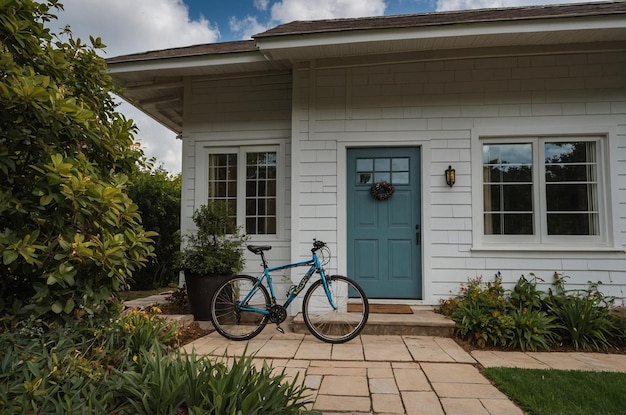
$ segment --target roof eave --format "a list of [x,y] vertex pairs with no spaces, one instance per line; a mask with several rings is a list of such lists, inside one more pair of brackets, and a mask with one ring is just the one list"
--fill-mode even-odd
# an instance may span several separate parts
[[[526,45],[532,42],[533,35],[544,33],[561,33],[566,35],[570,43],[578,41],[583,42],[587,39],[586,32],[595,31],[626,30],[626,15],[622,14],[609,15],[547,18],[535,20],[520,20],[512,24],[508,21],[475,22],[414,27],[346,30],[272,36],[268,37],[264,36],[256,38],[258,48],[275,59],[300,59],[328,57],[334,47],[339,52],[342,47],[350,46],[353,54],[366,53],[368,44],[385,42],[391,50],[397,44],[408,41],[412,42],[410,50],[415,51],[415,47],[421,45],[422,50],[456,48],[466,39],[466,45],[480,43],[480,47],[487,47],[490,40],[498,40],[499,46],[508,41],[512,46],[517,44]],[[447,44],[446,39],[450,40]]]

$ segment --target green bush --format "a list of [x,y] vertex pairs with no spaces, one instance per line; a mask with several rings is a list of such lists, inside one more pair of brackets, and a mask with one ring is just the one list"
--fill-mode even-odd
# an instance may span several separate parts
[[47,326],[43,321],[32,318],[0,333],[0,348],[3,352],[0,364],[0,412],[14,414],[53,413],[74,414],[177,414],[184,408],[191,414],[299,414],[309,402],[304,386],[296,379],[288,381],[284,373],[275,374],[271,368],[265,365],[259,369],[253,364],[252,357],[242,357],[232,362],[213,362],[209,356],[200,357],[172,352],[175,341],[176,327],[169,322],[160,319],[156,310],[134,311],[120,314],[118,319],[107,320],[87,319],[83,323],[58,327]]
[[152,415],[173,414],[180,408],[186,409],[189,414],[221,415],[254,414],[299,414],[304,412],[305,405],[310,402],[305,394],[306,390],[297,377],[288,383],[284,371],[278,374],[273,374],[272,368],[265,364],[259,369],[255,366],[251,357],[242,356],[228,363],[221,361],[213,362],[209,356],[198,357],[194,354],[188,355],[179,353],[170,358],[165,358],[158,353],[144,353],[139,370],[127,371],[120,374],[120,384],[118,400],[120,404],[118,409],[125,413]]
[[510,315],[512,319],[512,328],[507,342],[507,346],[515,349],[536,351],[538,349],[549,349],[555,342],[555,330],[559,327],[554,323],[555,318],[546,314],[545,312],[534,309],[518,308],[512,310]]
[[497,274],[494,280],[483,284],[482,278],[469,279],[467,284],[461,288],[461,293],[448,307],[451,317],[457,324],[457,334],[462,338],[483,347],[488,345],[505,346],[512,327],[512,320],[508,317],[509,305],[506,300],[501,277]]
[[113,97],[116,87],[107,71],[105,61],[96,52],[104,46],[99,38],[90,38],[90,46],[73,37],[68,29],[56,36],[46,28],[55,17],[50,10],[63,7],[56,1],[7,0],[0,3],[0,316],[36,317],[61,322],[110,311],[110,297],[125,288],[131,275],[145,263],[152,254],[151,237],[156,235],[143,229],[136,205],[126,194],[128,180],[142,154],[133,144],[134,124],[115,110],[116,104]]
[[143,227],[147,230],[157,232],[158,236],[154,238],[154,256],[149,259],[145,267],[134,272],[130,284],[132,290],[144,290],[167,286],[171,282],[177,281],[178,275],[178,268],[175,263],[180,244],[181,176],[170,174],[161,167],[153,167],[154,160],[150,160],[133,175],[132,182],[128,189],[128,195],[138,206],[138,210],[141,215]]
[[114,391],[108,387],[109,373],[107,365],[96,359],[82,338],[70,327],[59,328],[48,331],[31,321],[28,325],[18,329],[17,333],[7,332],[0,334],[0,347],[4,355],[0,363],[0,406],[5,413],[13,414],[54,413],[72,414],[87,413],[109,413],[114,404]]
[[613,345],[621,345],[626,339],[626,320],[612,313],[613,299],[602,295],[597,288],[597,284],[592,284],[586,291],[569,291],[564,287],[567,278],[555,273],[555,279],[547,294],[537,288],[538,277],[531,273],[531,279],[522,276],[511,291],[504,291],[501,280],[499,273],[493,282],[483,283],[481,278],[470,279],[457,297],[443,302],[441,309],[456,322],[456,333],[463,339],[482,347],[489,346],[507,347],[524,350],[548,349],[556,345],[572,346],[577,350],[606,350]]
[[[597,284],[591,284],[587,290],[567,292],[559,286],[555,293],[551,292],[545,300],[546,306],[555,318],[559,326],[557,333],[564,344],[570,344],[577,350],[607,350],[613,342],[620,340],[621,336],[619,320],[610,312],[614,301],[612,298],[603,296],[597,289]],[[564,284],[565,277],[560,277],[557,284]]]

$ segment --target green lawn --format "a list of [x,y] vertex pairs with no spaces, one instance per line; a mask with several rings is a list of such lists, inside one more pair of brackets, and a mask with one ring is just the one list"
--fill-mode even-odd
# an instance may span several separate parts
[[485,376],[494,382],[496,386],[510,397],[519,406],[530,415],[587,415],[592,414],[613,415],[626,414],[626,373],[569,371],[507,368],[487,368],[484,372]]

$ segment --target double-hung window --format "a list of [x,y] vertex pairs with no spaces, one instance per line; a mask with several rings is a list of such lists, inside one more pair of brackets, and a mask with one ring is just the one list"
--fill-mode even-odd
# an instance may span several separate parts
[[223,201],[227,203],[233,213],[233,222],[242,226],[247,235],[277,235],[277,152],[275,148],[265,149],[240,147],[235,149],[220,149],[208,154],[208,201]]
[[536,137],[523,139],[486,139],[482,141],[482,184],[483,206],[482,217],[484,241],[488,243],[517,242],[544,243],[598,243],[602,240],[601,227],[603,216],[600,206],[601,170],[598,162],[601,148],[601,138],[595,137]]

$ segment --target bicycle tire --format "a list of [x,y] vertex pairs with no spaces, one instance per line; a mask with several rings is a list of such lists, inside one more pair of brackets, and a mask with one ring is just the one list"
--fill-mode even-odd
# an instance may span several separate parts
[[[239,303],[252,289],[258,278],[245,275],[238,275],[223,283],[216,291],[211,301],[211,313],[213,325],[218,333],[231,340],[249,340],[259,334],[264,328],[269,320],[269,316],[257,312],[243,311],[238,308]],[[265,286],[259,285],[247,304],[253,308],[268,310],[271,306],[270,296]]]
[[355,281],[343,276],[334,275],[327,278],[329,290],[337,309],[333,309],[328,300],[324,286],[321,279],[313,283],[304,296],[302,312],[305,324],[309,330],[316,338],[329,343],[344,343],[356,337],[364,328],[369,316],[369,303],[363,290]]

